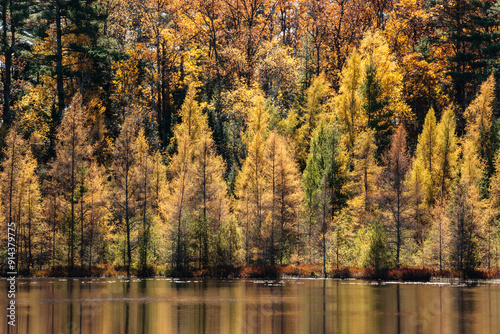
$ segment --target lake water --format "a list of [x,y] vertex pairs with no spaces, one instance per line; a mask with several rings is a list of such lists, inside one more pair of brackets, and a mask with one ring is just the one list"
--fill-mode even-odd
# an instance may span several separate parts
[[128,280],[112,278],[86,279],[56,279],[18,279],[16,299],[16,328],[7,325],[7,283],[5,279],[0,280],[2,294],[0,298],[0,323],[2,333],[171,333],[378,333],[500,333],[500,283],[490,283],[471,286],[458,284],[404,284],[372,282],[352,280],[292,279],[274,281],[252,280],[174,280],[161,278]]

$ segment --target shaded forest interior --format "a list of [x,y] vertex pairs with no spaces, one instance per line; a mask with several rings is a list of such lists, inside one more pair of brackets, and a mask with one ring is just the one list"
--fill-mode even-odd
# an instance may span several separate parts
[[[500,0],[193,0],[1,0],[1,68],[0,187],[1,257],[8,258],[9,227],[15,231],[17,270],[25,275],[44,274],[88,275],[104,271],[140,275],[174,275],[253,266],[319,266],[323,275],[345,267],[367,268],[376,272],[408,266],[467,273],[500,267],[500,112],[497,104],[500,54]],[[0,265],[7,272],[5,260]]]

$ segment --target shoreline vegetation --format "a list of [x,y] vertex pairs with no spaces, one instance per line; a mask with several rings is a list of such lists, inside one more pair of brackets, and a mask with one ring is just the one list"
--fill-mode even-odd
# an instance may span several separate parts
[[[461,271],[449,269],[441,270],[437,268],[422,266],[405,266],[397,268],[383,269],[364,268],[341,266],[337,268],[333,266],[327,270],[326,278],[333,279],[350,279],[419,282],[427,282],[435,280],[461,279],[470,280],[489,280],[500,279],[500,268],[478,269],[471,271]],[[325,278],[322,264],[288,264],[286,265],[259,265],[235,267],[224,266],[180,272],[171,271],[164,268],[150,268],[148,275],[144,275],[139,272],[131,272],[132,277],[155,277],[194,278],[229,279],[245,278],[260,279],[312,278]],[[93,268],[91,274],[87,267],[83,270],[75,268],[69,273],[68,268],[60,267],[51,268],[47,270],[35,271],[32,276],[25,277],[91,277],[98,278],[127,276],[127,269],[123,267],[101,266]]]
[[2,2],[0,70],[0,273],[16,273],[20,276],[110,276],[289,277],[350,277],[412,280],[439,277],[497,277],[500,258],[500,0],[397,0],[391,1],[335,0],[219,0],[207,1],[107,0],[34,1],[19,0]]

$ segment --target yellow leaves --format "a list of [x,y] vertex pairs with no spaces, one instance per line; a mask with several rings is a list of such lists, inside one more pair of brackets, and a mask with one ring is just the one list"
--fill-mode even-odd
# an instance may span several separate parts
[[334,99],[335,113],[335,118],[339,123],[343,133],[342,140],[348,151],[352,153],[357,134],[367,126],[367,117],[362,111],[362,100],[359,91],[364,75],[362,69],[361,57],[357,51],[353,51],[349,56],[341,73],[340,80],[340,86],[338,94]]
[[203,69],[202,65],[203,59],[206,59],[208,55],[207,49],[200,47],[194,47],[188,49],[184,54],[184,60],[183,64],[185,73],[184,81],[181,84],[188,85],[192,84],[196,87],[201,87],[203,83],[202,84]]
[[153,52],[141,43],[137,43],[131,48],[126,50],[129,57],[125,60],[116,61],[113,65],[112,68],[115,74],[114,80],[112,81],[113,85],[114,93],[111,98],[118,102],[126,102],[128,104],[139,104],[141,97],[149,96],[150,92],[150,88],[142,83],[144,82],[156,80],[156,72],[148,66],[142,65],[145,64],[151,63],[154,58]]
[[404,101],[402,94],[403,84],[403,77],[400,68],[397,63],[395,57],[391,52],[385,39],[379,31],[372,32],[368,31],[365,35],[362,41],[359,49],[362,59],[362,64],[366,66],[371,63],[376,69],[376,76],[380,84],[381,93],[379,99],[382,101],[387,100],[388,102],[380,113],[389,113],[407,125],[414,121],[414,116],[409,108]]
[[376,164],[375,153],[377,148],[375,142],[375,133],[371,128],[360,133],[357,138],[355,143],[353,155],[353,169],[349,176],[351,180],[346,186],[346,192],[352,196],[348,206],[360,211],[360,221],[364,216],[368,211],[372,210],[373,196],[376,189],[376,179],[380,171],[380,167]]
[[495,79],[492,73],[487,80],[482,84],[478,95],[465,110],[464,116],[467,122],[466,127],[469,136],[471,136],[475,143],[475,145],[481,145],[480,139],[482,134],[489,132],[492,121],[492,115],[495,99]]
[[458,161],[460,152],[457,141],[458,141],[455,131],[456,126],[454,109],[453,105],[450,105],[443,114],[437,128],[436,147],[436,183],[438,187],[438,192],[443,200],[448,195],[451,182],[455,179],[458,168]]
[[186,97],[179,113],[182,121],[175,129],[176,139],[178,140],[183,137],[187,137],[192,143],[196,143],[200,139],[201,133],[208,128],[208,123],[207,116],[203,114],[202,109],[195,98],[196,94],[196,88],[190,84]]
[[425,31],[426,25],[430,17],[429,12],[424,9],[423,1],[419,0],[401,0],[395,5],[393,10],[388,13],[389,19],[388,19],[382,32],[394,52],[400,57],[402,57],[409,53]]
[[271,41],[273,42],[264,42],[263,44],[257,53],[257,57],[260,58],[257,67],[257,73],[262,88],[268,95],[281,101],[280,97],[285,93],[287,97],[294,93],[297,88],[298,82],[299,80],[298,63],[297,59],[291,56],[291,48],[280,46],[276,40]]
[[442,57],[443,49],[436,48],[432,50],[433,61],[426,61],[421,54],[417,52],[411,53],[402,58],[401,66],[404,76],[404,94],[406,99],[410,101],[417,101],[418,99],[426,101],[436,101],[439,107],[444,107],[450,103],[450,99],[441,88],[451,85],[451,78],[446,69],[447,67],[446,63],[442,61]]
[[[394,56],[391,52],[387,43],[379,31],[368,31],[365,35],[358,50],[354,50],[347,59],[340,77],[340,86],[338,95],[334,98],[335,116],[343,133],[343,143],[351,154],[353,150],[357,134],[369,125],[367,119],[378,120],[385,123],[377,125],[381,131],[387,131],[402,123],[406,126],[413,123],[415,118],[409,107],[405,102],[402,95],[403,87],[403,76]],[[367,74],[369,68],[374,70],[374,76],[373,80],[376,84],[377,90],[371,85],[372,92],[363,92],[363,86],[368,78]],[[375,110],[370,111],[365,108],[368,102],[374,104],[374,101],[369,101],[366,95],[374,93],[378,96],[372,96],[380,106]]]
[[50,126],[52,119],[52,108],[56,97],[56,93],[55,89],[56,85],[54,79],[48,76],[42,76],[40,84],[34,87],[32,87],[28,94],[24,95],[17,104],[17,108],[21,109],[21,128],[28,133],[37,133],[41,140],[44,141],[48,140],[48,134],[50,130]]
[[462,142],[461,149],[462,155],[462,159],[460,169],[460,175],[464,183],[469,186],[469,191],[473,192],[478,196],[485,169],[485,165],[480,156],[475,142],[469,138],[465,138]]

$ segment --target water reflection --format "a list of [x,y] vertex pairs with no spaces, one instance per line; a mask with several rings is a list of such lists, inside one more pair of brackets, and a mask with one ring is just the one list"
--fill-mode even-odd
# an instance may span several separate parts
[[3,333],[204,333],[444,333],[500,333],[500,285],[491,283],[481,286],[462,286],[446,284],[390,284],[375,282],[328,280],[294,280],[272,281],[248,280],[192,280],[186,281],[163,279],[107,279],[56,279],[18,280],[18,291],[16,300],[17,326],[13,328],[7,325],[7,281],[0,280],[5,295],[0,297],[0,325]]

